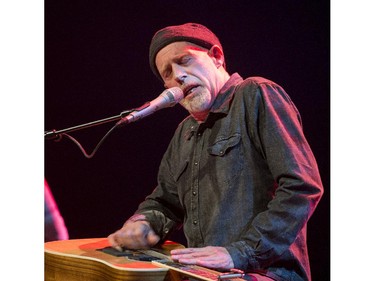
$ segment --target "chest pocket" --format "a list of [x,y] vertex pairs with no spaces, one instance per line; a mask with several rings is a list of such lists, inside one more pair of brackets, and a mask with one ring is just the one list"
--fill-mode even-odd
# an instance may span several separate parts
[[220,139],[211,146],[208,148],[208,152],[212,155],[219,156],[223,156],[232,148],[236,146],[240,142],[241,138],[240,134],[236,134],[227,138],[222,138]]
[[209,165],[212,170],[212,180],[217,182],[217,184],[223,183],[227,185],[230,185],[234,183],[241,172],[243,168],[243,153],[241,147],[241,135],[237,133],[226,137],[222,137],[217,139],[212,145],[208,147],[207,151],[211,156],[209,160]]

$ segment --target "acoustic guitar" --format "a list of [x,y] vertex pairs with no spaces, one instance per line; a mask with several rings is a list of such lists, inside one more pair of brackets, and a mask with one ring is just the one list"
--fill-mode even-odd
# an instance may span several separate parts
[[235,271],[224,273],[198,266],[184,265],[174,262],[169,258],[170,250],[178,248],[183,248],[183,245],[171,241],[167,241],[159,247],[148,250],[125,250],[121,252],[110,247],[106,238],[91,238],[87,239],[77,239],[48,242],[44,243],[45,276],[45,281],[157,281],[203,280],[207,281],[218,280],[227,280],[240,281],[244,275],[240,272]]

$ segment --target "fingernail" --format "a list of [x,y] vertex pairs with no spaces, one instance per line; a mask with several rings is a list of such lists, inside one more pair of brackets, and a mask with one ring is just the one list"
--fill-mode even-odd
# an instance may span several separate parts
[[114,246],[115,249],[121,252],[123,251],[122,247],[120,246]]

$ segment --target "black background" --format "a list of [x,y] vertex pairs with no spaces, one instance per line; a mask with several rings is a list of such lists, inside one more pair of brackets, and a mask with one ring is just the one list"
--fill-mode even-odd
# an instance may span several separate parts
[[[203,23],[217,34],[223,46],[229,73],[237,72],[243,77],[262,76],[281,84],[291,97],[302,115],[305,134],[317,159],[326,193],[309,223],[308,240],[313,280],[329,280],[330,265],[330,8],[329,1],[97,1],[71,1],[45,1],[45,130],[62,129],[120,114],[123,110],[137,107],[159,95],[163,90],[163,86],[151,72],[148,62],[148,49],[151,38],[156,31],[164,26],[193,22]],[[156,178],[159,162],[179,122],[188,114],[178,105],[172,108],[159,111],[151,116],[112,132],[92,159],[86,159],[74,143],[64,137],[60,142],[45,140],[45,175],[67,226],[71,238],[104,237],[121,227],[126,218],[132,214],[138,205],[156,185]],[[114,123],[107,124],[71,133],[90,153]],[[179,233],[173,237],[175,241],[184,242],[183,236]]]

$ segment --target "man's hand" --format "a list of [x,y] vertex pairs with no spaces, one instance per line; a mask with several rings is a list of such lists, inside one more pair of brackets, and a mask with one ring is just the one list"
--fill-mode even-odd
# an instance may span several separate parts
[[175,261],[185,264],[199,265],[205,267],[214,269],[229,270],[233,268],[234,266],[233,260],[227,250],[223,247],[219,247],[207,246],[209,247],[197,248],[188,248],[172,250],[171,253],[171,258]]
[[148,222],[143,220],[137,221],[127,220],[122,228],[107,237],[110,245],[118,250],[122,251],[122,247],[129,249],[145,249],[149,248],[153,246],[159,242],[160,238],[153,230]]

